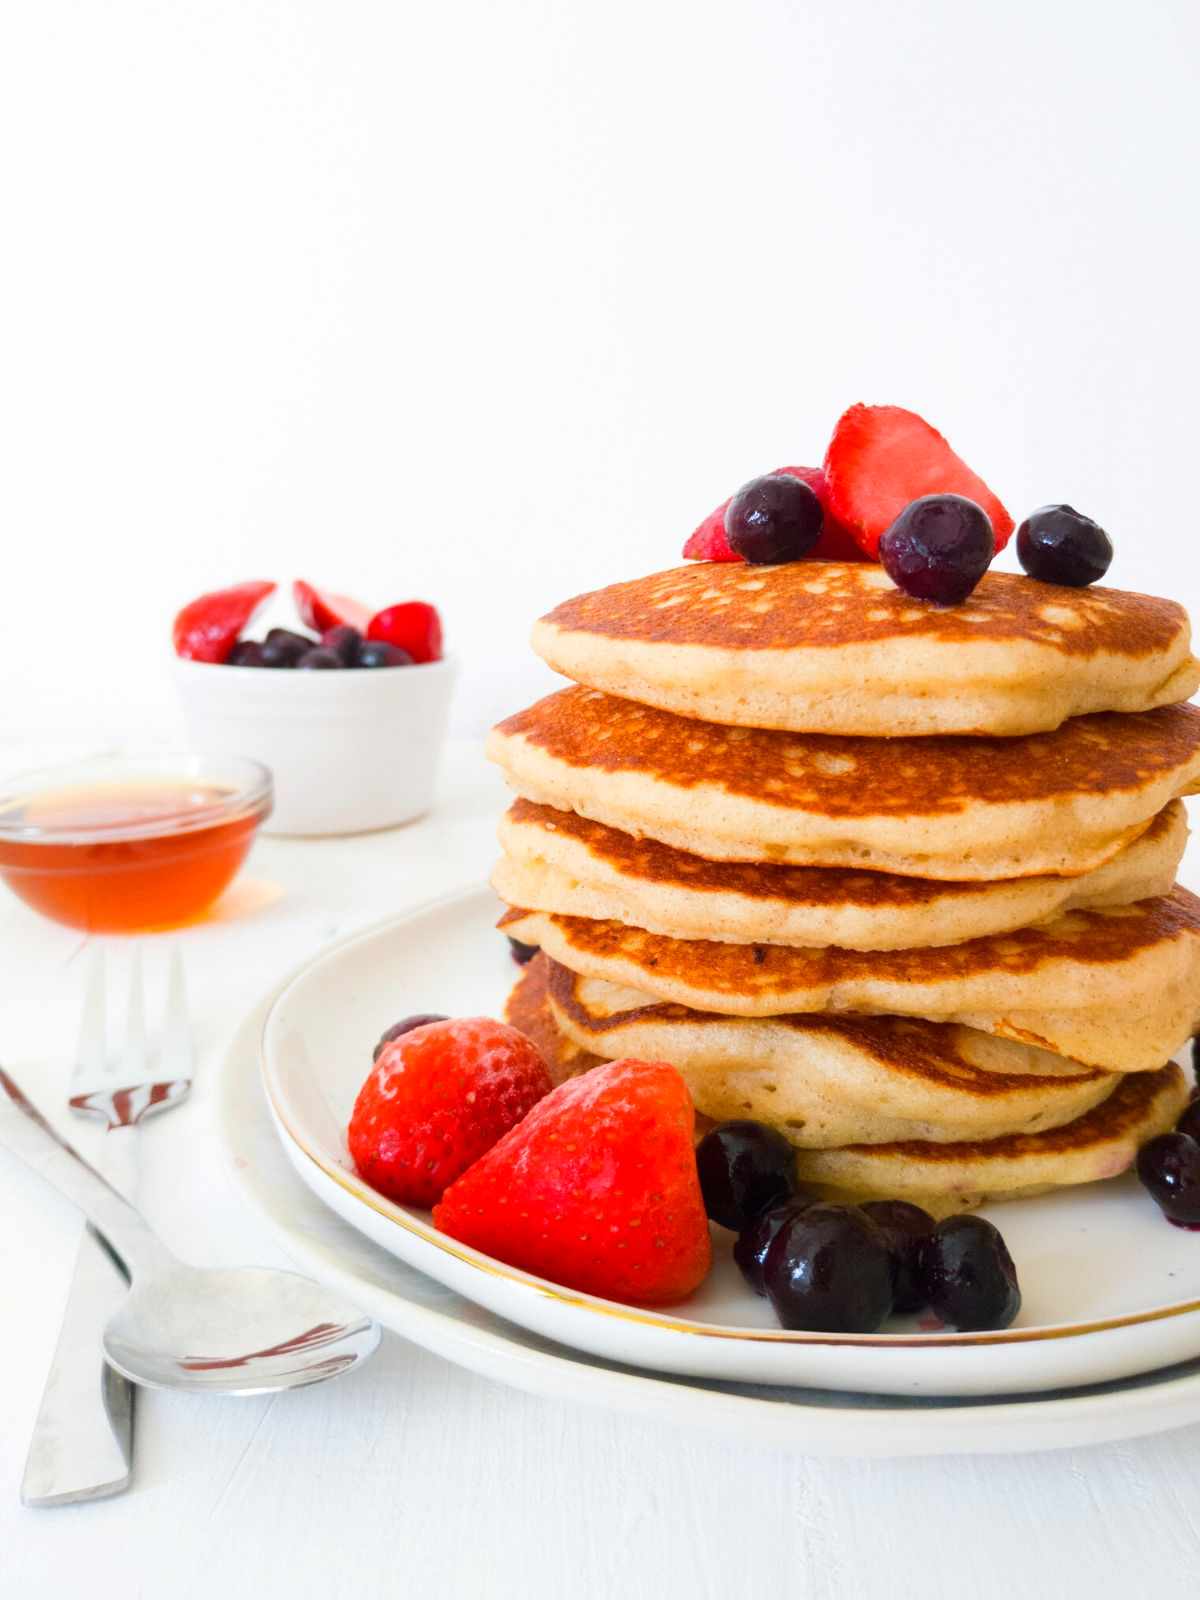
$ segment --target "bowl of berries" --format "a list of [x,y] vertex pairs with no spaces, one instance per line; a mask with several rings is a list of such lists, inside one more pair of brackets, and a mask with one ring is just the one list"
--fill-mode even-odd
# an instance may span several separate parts
[[417,599],[374,611],[359,602],[297,580],[292,587],[298,625],[270,627],[259,639],[250,635],[255,616],[277,590],[275,582],[255,581],[204,594],[183,607],[174,621],[175,674],[194,747],[205,754],[250,756],[269,767],[275,779],[275,804],[269,832],[284,835],[334,835],[370,831],[409,822],[429,810],[446,730],[456,665],[443,654],[442,625],[436,607]]

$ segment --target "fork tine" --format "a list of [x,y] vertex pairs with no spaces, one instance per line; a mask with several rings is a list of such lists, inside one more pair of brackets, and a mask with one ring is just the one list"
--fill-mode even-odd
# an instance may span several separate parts
[[132,953],[126,1019],[126,1031],[124,1053],[121,1063],[122,1076],[133,1083],[143,1081],[148,1075],[148,1052],[146,1030],[144,979],[142,945],[134,945]]
[[175,944],[171,950],[166,1007],[164,1014],[159,1069],[160,1076],[172,1079],[190,1079],[193,1073],[193,1048],[187,1010],[186,987],[182,955],[179,945]]
[[107,1063],[106,964],[104,948],[97,944],[92,947],[89,959],[88,976],[72,1075],[73,1087],[89,1089],[104,1075]]

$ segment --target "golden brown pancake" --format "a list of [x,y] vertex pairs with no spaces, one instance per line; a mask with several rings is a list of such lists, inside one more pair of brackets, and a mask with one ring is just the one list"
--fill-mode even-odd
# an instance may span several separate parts
[[874,1198],[905,1199],[941,1216],[995,1201],[1023,1198],[1060,1188],[1117,1177],[1131,1167],[1142,1144],[1173,1127],[1190,1095],[1187,1080],[1178,1065],[1167,1064],[1160,1071],[1121,1078],[1113,1094],[1079,1118],[1048,1131],[1009,1135],[984,1141],[934,1143],[909,1141],[835,1149],[798,1151],[796,1166],[801,1183],[832,1199],[859,1201]]
[[557,1085],[600,1063],[603,1058],[588,1052],[559,1029],[548,1007],[548,960],[540,954],[525,966],[506,1002],[504,1019],[531,1040],[545,1061],[553,1082]]
[[731,725],[882,737],[953,733],[1018,734],[1054,729],[1070,716],[1100,711],[1139,711],[1188,699],[1200,683],[1200,664],[1192,659],[1187,613],[1173,601],[1102,588],[1071,589],[1037,582],[1023,575],[990,571],[962,606],[939,608],[908,598],[875,563],[797,562],[774,567],[705,563],[680,567],[583,595],[562,604],[534,627],[533,645],[552,667],[580,683],[685,716]]
[[887,950],[946,945],[1024,927],[1070,910],[1125,904],[1169,893],[1189,834],[1183,804],[1169,804],[1142,835],[1102,866],[1077,878],[1043,876],[982,883],[937,881],[876,872],[709,861],[644,836],[639,838],[572,813],[518,798],[500,823],[503,854],[491,881],[502,900],[531,910],[619,921],[671,937],[789,945],[835,945],[857,950]]
[[1074,718],[1056,731],[1017,738],[866,739],[718,727],[575,686],[548,697],[497,725],[487,747],[519,795],[706,858],[856,868],[944,880],[980,880],[1091,872],[1141,834],[1170,800],[1200,785],[1200,708],[1176,705],[1135,715],[1103,714]]
[[825,1147],[908,1138],[931,1140],[988,1137],[1011,1131],[1050,1127],[1077,1116],[1113,1092],[1118,1079],[1032,1047],[997,1039],[967,1028],[895,1017],[788,1016],[765,1019],[731,1018],[655,1002],[637,991],[577,976],[542,954],[531,965],[545,962],[547,1009],[560,1033],[580,1049],[605,1058],[662,1059],[674,1064],[686,1081],[698,1109],[713,1120],[750,1117],[777,1127],[797,1146]]
[[552,959],[580,974],[700,1011],[746,1017],[818,1012],[911,1016],[954,1022],[1043,1048],[1104,1071],[1154,1071],[1200,1027],[1200,899],[1178,886],[1169,896],[1101,911],[1067,913],[1047,924],[953,946],[882,952],[676,940],[616,922],[512,910],[499,923],[508,935],[543,949]]

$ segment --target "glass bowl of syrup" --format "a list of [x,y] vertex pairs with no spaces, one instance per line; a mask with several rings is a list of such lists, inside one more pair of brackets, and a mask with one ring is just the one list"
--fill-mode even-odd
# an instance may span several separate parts
[[219,759],[159,752],[150,754],[101,756],[28,773],[0,782],[0,879],[33,909],[57,922],[92,933],[132,933],[179,926],[195,920],[218,898],[240,869],[272,804],[272,774],[257,762],[240,758]]

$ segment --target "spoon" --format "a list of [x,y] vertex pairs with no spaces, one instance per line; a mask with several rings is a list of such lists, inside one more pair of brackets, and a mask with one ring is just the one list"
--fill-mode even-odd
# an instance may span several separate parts
[[313,1384],[349,1370],[372,1355],[380,1340],[380,1326],[314,1281],[296,1273],[266,1268],[204,1269],[187,1266],[166,1249],[137,1210],[114,1189],[52,1127],[7,1073],[0,1067],[0,1143],[82,1209],[99,1238],[131,1281],[131,1293],[102,1336],[105,1358],[120,1374],[141,1385],[209,1393],[254,1394]]

